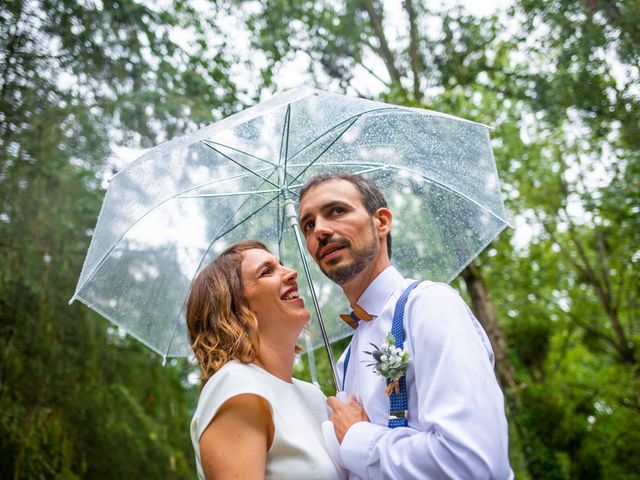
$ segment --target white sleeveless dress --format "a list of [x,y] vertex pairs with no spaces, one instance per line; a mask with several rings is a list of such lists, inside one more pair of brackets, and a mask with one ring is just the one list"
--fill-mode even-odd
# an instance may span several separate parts
[[243,364],[235,360],[226,364],[208,380],[201,392],[196,410],[191,422],[190,434],[196,458],[198,478],[204,479],[199,446],[199,439],[223,403],[233,397],[242,394],[255,394],[265,399],[270,404],[274,426],[274,436],[272,445],[267,454],[265,479],[308,479],[329,480],[346,478],[346,473],[333,463],[326,449],[321,429],[321,423],[328,419],[328,408],[323,394],[317,387],[310,383],[293,379],[293,383],[288,383],[272,375],[254,364]]

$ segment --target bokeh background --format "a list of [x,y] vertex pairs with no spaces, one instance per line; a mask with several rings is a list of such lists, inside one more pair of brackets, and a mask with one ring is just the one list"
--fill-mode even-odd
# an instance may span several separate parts
[[[533,0],[457,3],[416,0],[163,0],[7,0],[0,5],[0,478],[27,479],[56,478],[195,478],[195,468],[187,428],[198,394],[195,367],[185,359],[166,362],[80,303],[69,306],[105,190],[114,173],[151,146],[235,113],[287,88],[304,85],[397,104],[432,109],[490,125],[495,156],[515,228],[503,232],[452,284],[464,295],[491,337],[497,359],[496,373],[504,391],[511,431],[511,460],[518,479],[640,479],[640,57],[640,4],[635,0]],[[322,388],[331,393],[327,360],[319,349],[315,356]],[[296,376],[309,379],[308,357],[305,353],[296,364]],[[345,346],[341,341],[334,346],[337,356]]]

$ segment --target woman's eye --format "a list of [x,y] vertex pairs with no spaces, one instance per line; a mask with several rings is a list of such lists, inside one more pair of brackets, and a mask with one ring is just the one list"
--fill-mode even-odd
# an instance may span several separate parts
[[269,275],[272,273],[272,269],[270,268],[265,268],[265,269],[261,271],[260,275],[261,277]]

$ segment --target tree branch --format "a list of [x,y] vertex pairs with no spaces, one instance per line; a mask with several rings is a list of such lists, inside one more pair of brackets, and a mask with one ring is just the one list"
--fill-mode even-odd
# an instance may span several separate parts
[[601,229],[596,225],[595,230],[596,239],[598,246],[598,257],[600,269],[601,271],[607,298],[607,300],[612,309],[616,309],[616,302],[614,298],[614,294],[610,280],[609,267],[607,259],[607,253],[603,235]]
[[624,363],[635,364],[635,356],[632,348],[630,348],[627,336],[618,316],[618,312],[610,302],[611,299],[602,283],[597,277],[590,264],[581,241],[578,237],[573,224],[569,218],[569,227],[570,237],[576,247],[577,251],[585,266],[589,279],[602,303],[617,338],[617,349]]
[[479,268],[473,260],[461,273],[466,285],[471,298],[473,311],[486,332],[491,342],[495,356],[496,364],[496,371],[500,384],[505,388],[516,388],[518,383],[513,365],[508,357],[508,350],[504,333],[498,322],[493,303]]
[[559,246],[564,258],[581,274],[584,275],[588,282],[594,289],[597,297],[600,301],[614,331],[616,338],[615,347],[622,361],[632,365],[636,364],[635,356],[633,348],[629,347],[627,336],[622,326],[616,310],[612,306],[607,299],[606,293],[600,281],[595,274],[587,256],[583,245],[578,236],[574,226],[567,214],[567,220],[569,227],[570,239],[575,246],[583,265],[581,265],[569,255],[558,241],[546,222],[541,221],[543,227],[552,240]]
[[568,316],[575,324],[583,329],[592,335],[604,341],[614,348],[617,352],[618,346],[615,340],[587,323],[579,320],[577,316],[570,313],[569,312]]
[[416,22],[417,15],[411,0],[404,0],[403,5],[408,14],[410,30],[410,40],[409,49],[411,61],[411,67],[413,79],[413,94],[416,102],[421,102],[422,98],[422,94],[420,88],[419,65],[420,65],[419,52],[419,40]]
[[371,1],[367,1],[366,6],[367,12],[369,16],[370,22],[376,36],[380,44],[380,49],[379,51],[393,83],[400,85],[401,74],[395,65],[395,58],[389,47],[382,23],[382,18]]
[[359,65],[363,68],[373,77],[377,80],[381,82],[385,87],[389,88],[390,85],[383,79],[379,76],[370,68],[360,61],[357,62],[358,66]]

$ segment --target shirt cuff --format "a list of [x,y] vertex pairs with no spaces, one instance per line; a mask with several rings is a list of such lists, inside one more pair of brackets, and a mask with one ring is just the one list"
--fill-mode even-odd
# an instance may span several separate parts
[[362,421],[351,426],[344,437],[340,447],[340,455],[345,467],[350,471],[363,478],[368,478],[368,472],[369,456],[372,452],[374,443],[377,443],[378,438],[386,432],[389,428],[368,422]]

